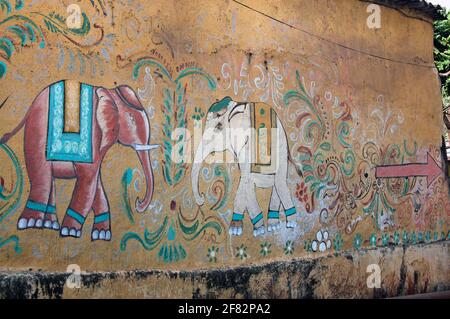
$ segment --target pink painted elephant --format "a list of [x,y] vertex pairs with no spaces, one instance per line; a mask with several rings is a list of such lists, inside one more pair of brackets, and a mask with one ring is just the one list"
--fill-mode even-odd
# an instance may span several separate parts
[[[31,228],[59,230],[62,237],[80,237],[85,220],[92,208],[94,215],[94,222],[91,234],[91,240],[111,240],[110,206],[102,184],[101,171],[101,164],[107,152],[115,143],[134,148],[137,153],[145,175],[147,185],[145,198],[136,200],[136,211],[141,212],[145,211],[151,202],[153,191],[153,175],[149,151],[158,146],[150,144],[150,125],[145,111],[135,93],[130,87],[123,85],[110,89],[83,84],[79,84],[79,108],[75,107],[79,112],[78,131],[68,132],[62,128],[62,123],[66,120],[64,116],[68,116],[64,91],[69,96],[64,86],[67,81],[61,81],[48,86],[36,97],[23,120],[12,132],[6,134],[0,139],[0,143],[5,143],[24,126],[24,149],[26,165],[30,183],[30,191],[27,203],[18,221],[17,228],[21,230]],[[77,179],[70,203],[61,225],[57,219],[55,197],[55,178],[68,179]]]

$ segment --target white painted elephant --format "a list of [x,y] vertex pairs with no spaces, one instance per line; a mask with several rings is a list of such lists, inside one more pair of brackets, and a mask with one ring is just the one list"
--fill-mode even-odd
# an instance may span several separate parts
[[[288,165],[290,154],[286,134],[281,122],[276,113],[269,105],[263,103],[241,102],[236,102],[227,97],[212,105],[208,111],[202,139],[197,149],[191,173],[192,187],[195,199],[198,205],[204,205],[204,195],[199,193],[199,175],[202,164],[209,155],[227,151],[234,155],[234,161],[238,162],[240,170],[240,181],[234,201],[234,210],[229,231],[231,235],[241,236],[243,229],[244,212],[247,211],[251,219],[254,237],[265,233],[265,219],[257,199],[255,187],[272,189],[267,217],[268,231],[274,231],[280,228],[280,209],[282,205],[286,219],[286,228],[296,228],[296,209],[291,198],[287,183]],[[300,169],[296,168],[297,172],[302,176]]]

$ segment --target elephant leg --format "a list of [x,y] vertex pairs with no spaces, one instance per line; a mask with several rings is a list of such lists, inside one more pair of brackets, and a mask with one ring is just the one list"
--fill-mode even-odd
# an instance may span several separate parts
[[37,161],[35,157],[34,159],[26,159],[28,175],[30,182],[30,192],[24,209],[18,221],[17,228],[20,230],[30,228],[42,228],[44,223],[44,218],[47,212],[48,207],[47,207],[50,195],[52,180],[51,163],[44,160],[36,166]]
[[229,232],[230,235],[238,236],[242,235],[243,229],[243,224],[244,212],[246,208],[246,204],[247,200],[245,196],[245,191],[246,185],[242,182],[242,178],[241,178],[236,195],[234,202],[234,210],[232,218],[230,225]]
[[75,164],[77,175],[77,179],[70,204],[64,217],[60,234],[63,238],[68,236],[77,238],[81,237],[81,232],[86,218],[92,207],[98,183],[99,165],[87,164]]
[[48,90],[46,89],[38,96],[30,107],[25,124],[24,131],[24,151],[26,167],[30,184],[30,193],[24,209],[18,220],[17,227],[19,230],[29,228],[42,228],[47,207],[50,195],[52,178],[52,163],[46,160],[47,125],[48,119],[47,113],[48,105]]
[[280,180],[282,181],[277,181],[277,175],[276,177],[275,186],[277,194],[280,198],[281,202],[283,206],[286,218],[286,228],[294,228],[297,226],[296,217],[296,209],[293,203],[287,183],[285,179]]
[[268,221],[268,231],[270,232],[278,230],[280,227],[280,223],[279,214],[281,203],[280,197],[279,197],[275,188],[276,187],[273,187],[270,201],[269,206],[268,217],[267,215]]
[[247,192],[246,196],[247,200],[247,210],[249,214],[251,221],[253,225],[253,233],[255,237],[261,235],[265,233],[264,217],[261,209],[257,200],[255,185],[253,182],[249,181],[246,186]]
[[94,222],[91,234],[92,241],[99,240],[111,241],[111,228],[109,204],[102,183],[100,174],[99,174],[96,191],[92,207],[94,212]]
[[44,219],[44,227],[48,229],[58,230],[60,229],[60,225],[56,214],[56,196],[55,181],[53,177],[51,184],[51,187],[50,196],[47,207]]

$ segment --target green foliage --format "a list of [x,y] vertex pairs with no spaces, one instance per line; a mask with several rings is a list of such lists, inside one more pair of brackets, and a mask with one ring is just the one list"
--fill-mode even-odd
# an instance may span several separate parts
[[[435,21],[435,29],[434,44],[435,48],[434,50],[436,67],[441,74],[450,72],[450,12],[444,10],[443,15],[447,18]],[[446,76],[441,76],[441,79],[443,87],[443,93],[444,105],[449,106],[450,104],[450,76],[448,75]]]
[[[186,137],[182,130],[187,129],[187,117],[186,102],[187,84],[183,84],[182,80],[192,76],[199,76],[207,81],[209,89],[215,90],[217,85],[213,77],[200,68],[188,68],[183,70],[174,78],[167,68],[158,61],[153,59],[142,59],[135,63],[132,75],[134,79],[138,78],[139,72],[144,66],[153,67],[160,73],[168,85],[163,90],[163,104],[161,107],[163,114],[163,143],[162,148],[164,156],[163,165],[163,171],[164,179],[169,186],[174,186],[180,183],[186,174],[187,166],[185,162],[185,155],[187,150]],[[205,114],[197,107],[193,118],[200,120]],[[177,133],[172,136],[175,131]]]
[[[0,223],[4,220],[10,215],[15,212],[20,205],[22,197],[23,191],[23,173],[19,161],[17,157],[11,148],[5,144],[0,144],[0,151],[4,152],[12,163],[14,167],[16,174],[16,180],[13,189],[8,191],[9,190],[4,189],[4,181],[0,175]],[[14,243],[14,251],[18,254],[22,253],[22,249],[19,245],[19,236],[13,235],[6,238],[0,237],[0,248],[4,247],[10,243]],[[6,173],[2,171],[1,173]],[[1,60],[0,65],[1,67]]]
[[[8,0],[0,0],[0,10],[7,13],[5,14],[8,14],[12,12],[13,6],[12,1]],[[22,0],[16,0],[15,3],[14,8],[15,10],[19,10],[23,8],[24,4],[24,1]]]
[[[45,43],[43,34],[41,29],[34,21],[27,17],[19,14],[9,15],[11,6],[10,1],[4,0],[0,0],[0,10],[6,11],[7,16],[3,19],[0,19],[0,58],[6,61],[0,61],[0,79],[5,77],[7,70],[7,66],[6,62],[9,62],[13,54],[18,46],[23,46],[21,47],[29,46],[39,41],[39,47],[44,49]],[[20,10],[24,3],[20,1],[16,1],[15,10]],[[15,41],[16,38],[20,41]]]
[[50,32],[55,33],[60,33],[64,35],[69,35],[69,34],[77,36],[83,36],[87,35],[90,31],[91,27],[89,19],[85,13],[82,13],[82,20],[83,22],[81,28],[77,29],[72,29],[67,27],[65,18],[56,12],[52,12],[48,15],[41,14],[39,13],[35,13],[42,16],[46,27]]
[[157,247],[160,243],[164,237],[165,232],[168,225],[168,217],[166,216],[162,224],[158,228],[158,229],[152,232],[147,229],[144,230],[144,236],[142,237],[134,232],[128,232],[124,234],[121,240],[120,245],[120,251],[126,251],[127,247],[128,240],[134,240],[141,244],[144,249],[148,251],[151,251]]

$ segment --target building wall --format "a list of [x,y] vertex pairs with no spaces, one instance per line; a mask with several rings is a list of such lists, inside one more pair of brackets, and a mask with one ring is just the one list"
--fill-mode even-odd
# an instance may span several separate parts
[[[337,269],[313,295],[320,297],[333,296],[347,276],[345,255],[383,254],[383,250],[392,250],[381,266],[399,261],[400,246],[412,246],[407,253],[423,262],[413,262],[408,268],[431,276],[422,292],[448,287],[448,247],[440,242],[435,260],[426,251],[431,243],[448,240],[449,192],[441,156],[443,127],[438,75],[433,65],[433,23],[417,12],[381,7],[381,29],[368,29],[368,3],[357,1],[254,1],[92,1],[74,2],[81,10],[82,28],[69,28],[74,13],[66,13],[71,1],[22,2],[9,0],[11,7],[4,6],[0,21],[0,104],[0,135],[10,132],[26,117],[26,126],[0,147],[0,269],[8,276],[24,270],[63,273],[76,267],[87,273],[159,269],[163,271],[203,271],[297,261],[324,260]],[[203,206],[197,203],[192,184],[193,159],[202,131],[225,111],[207,113],[212,105],[227,96],[238,102],[266,103],[276,112],[290,149],[286,175],[258,177],[244,173],[246,165],[212,163],[213,154],[200,167],[198,189],[206,195]],[[48,86],[66,78],[94,85],[93,138],[94,163],[75,164],[74,179],[55,179],[56,214],[61,228],[71,224],[78,231],[79,225],[65,215],[69,205],[89,211],[80,238],[61,237],[59,231],[44,229],[16,229],[21,218],[56,218],[25,207],[29,199],[50,198],[51,170],[65,164],[47,161]],[[135,151],[125,145],[125,135],[137,136],[145,132],[146,124],[112,97],[109,105],[101,103],[101,87],[112,88],[127,84],[136,94],[150,123],[150,143],[160,146],[150,151],[154,180],[146,184],[144,172]],[[96,202],[111,212],[111,240],[90,240],[94,214],[90,208],[99,179],[93,167],[97,167],[106,196]],[[276,179],[281,186],[275,188],[287,211],[296,213],[288,218],[298,225],[288,229],[284,209],[280,209],[280,229],[268,233],[268,215],[272,189],[256,187],[253,195],[254,178]],[[408,289],[397,289],[398,281],[383,277],[383,287],[392,295],[408,293]],[[142,214],[136,211],[135,202],[153,189],[151,205]],[[255,237],[251,220],[262,210],[265,233]],[[244,213],[241,236],[230,235],[240,223],[231,223],[233,213]],[[268,148],[273,155],[288,156],[279,143]],[[116,295],[109,283],[98,290],[102,296]],[[361,281],[366,271],[362,263],[356,266]],[[175,152],[186,157],[178,164],[170,154]],[[245,112],[235,129],[250,121]],[[278,296],[287,296],[281,280]],[[172,132],[188,132],[171,138]],[[120,144],[113,134],[122,134]],[[74,188],[86,191],[78,195]],[[347,290],[346,296],[358,296]],[[157,296],[171,296],[161,291]],[[175,291],[174,296],[186,295]]]

